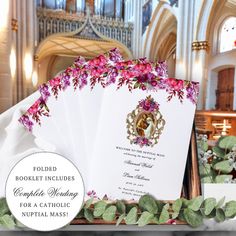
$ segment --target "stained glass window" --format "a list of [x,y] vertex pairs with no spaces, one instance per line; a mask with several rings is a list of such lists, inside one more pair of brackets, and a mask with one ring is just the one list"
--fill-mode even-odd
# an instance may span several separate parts
[[220,52],[224,52],[229,51],[235,49],[236,49],[236,17],[229,17],[224,23],[221,29],[220,38]]

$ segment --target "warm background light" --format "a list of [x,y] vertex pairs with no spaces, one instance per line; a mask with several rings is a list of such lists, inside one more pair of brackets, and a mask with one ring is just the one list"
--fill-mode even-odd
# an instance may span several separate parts
[[10,66],[11,74],[12,78],[14,78],[16,73],[16,52],[14,48],[12,47],[10,55]]
[[30,80],[32,75],[32,69],[33,65],[32,60],[32,55],[28,53],[25,54],[24,63],[24,68],[26,79],[26,80]]
[[8,23],[9,6],[9,2],[8,0],[5,0],[1,1],[1,7],[0,22],[0,30],[2,30],[2,29],[7,27]]
[[36,87],[38,83],[38,76],[36,71],[34,71],[32,75],[32,83],[34,87]]

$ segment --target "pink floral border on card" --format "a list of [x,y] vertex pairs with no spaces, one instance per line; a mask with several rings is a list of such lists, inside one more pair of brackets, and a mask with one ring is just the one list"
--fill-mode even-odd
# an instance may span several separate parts
[[116,85],[118,90],[123,86],[127,86],[129,90],[138,89],[152,91],[165,90],[168,94],[167,100],[170,101],[173,97],[177,97],[182,102],[185,97],[190,100],[193,104],[197,104],[197,99],[199,92],[199,83],[190,81],[179,80],[174,78],[167,78],[167,66],[165,62],[160,62],[154,63],[148,62],[145,58],[126,61],[122,61],[122,57],[117,49],[113,49],[107,53],[99,56],[87,62],[81,57],[78,58],[71,67],[67,68],[63,73],[46,83],[40,86],[39,91],[40,89],[41,96],[27,111],[19,120],[29,131],[32,131],[34,123],[41,125],[40,118],[42,116],[50,116],[49,110],[46,104],[48,98],[52,95],[57,98],[60,92],[65,91],[67,87],[73,85],[75,92],[79,87],[79,90],[90,84],[92,90],[96,84],[100,84],[104,88],[112,84]]

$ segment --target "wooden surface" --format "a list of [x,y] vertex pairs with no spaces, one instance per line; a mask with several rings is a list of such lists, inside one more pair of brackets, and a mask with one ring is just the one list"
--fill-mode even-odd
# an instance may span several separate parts
[[218,72],[218,82],[216,94],[216,109],[227,110],[233,110],[233,106],[234,88],[234,68],[226,68],[228,69],[224,69]]
[[223,125],[225,119],[226,122],[231,125],[231,128],[227,128],[227,135],[232,135],[236,136],[236,112],[234,111],[226,111],[214,110],[210,110],[208,111],[197,111],[195,116],[196,126],[199,133],[208,135],[208,139],[214,139],[215,134],[216,135],[220,135],[223,130],[221,126],[217,128],[212,125],[215,123],[220,123]]
[[[86,219],[74,219],[71,224],[72,225],[115,225],[116,223],[116,221],[112,221],[108,222],[101,219],[95,219],[93,223],[88,222]],[[186,222],[180,221],[176,221],[176,224],[179,225],[186,225]],[[125,225],[125,222],[123,221],[122,220],[121,225]],[[166,223],[164,224],[161,225],[171,225]],[[152,225],[157,225],[155,224],[149,224]]]

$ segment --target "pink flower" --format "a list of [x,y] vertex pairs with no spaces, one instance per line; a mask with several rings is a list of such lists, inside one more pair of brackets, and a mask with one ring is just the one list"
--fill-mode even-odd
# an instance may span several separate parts
[[144,63],[140,63],[134,66],[134,70],[136,70],[145,74],[150,72],[152,69],[151,65],[148,63],[142,64]]
[[154,87],[158,86],[157,85],[157,81],[153,80],[152,82],[151,80],[151,85]]
[[167,83],[171,89],[179,91],[177,90],[179,90],[183,89],[184,85],[184,81],[175,79],[176,78],[168,78],[167,81]]
[[146,86],[144,85],[142,85],[141,88],[142,90],[146,90]]
[[107,61],[105,57],[106,56],[101,55],[99,56],[94,59],[89,61],[89,65],[92,66],[101,66],[105,65]]
[[40,100],[37,100],[28,110],[29,113],[31,114],[35,114],[39,111],[38,110],[40,104]]
[[122,72],[121,70],[121,76],[125,78],[131,78],[132,76],[131,72],[127,70],[123,70]]
[[19,120],[19,122],[23,124],[29,131],[30,132],[32,132],[33,124],[33,123],[30,119],[28,115],[23,115]]
[[91,197],[92,199],[92,197],[97,198],[96,193],[93,189],[92,191],[88,191],[87,194],[87,196]]
[[100,66],[106,64],[107,60],[105,56],[103,55],[101,55],[98,57],[99,63]]
[[170,219],[165,223],[170,224],[176,224],[176,220],[174,219]]
[[55,86],[56,87],[60,85],[60,78],[58,77],[54,77],[56,78],[52,79],[49,81],[50,85],[50,86],[54,87]]
[[152,69],[151,65],[148,63],[146,64],[145,65],[145,69],[144,67],[143,73],[149,73]]
[[101,68],[93,68],[91,71],[91,75],[94,76],[98,77],[103,73],[103,69]]

